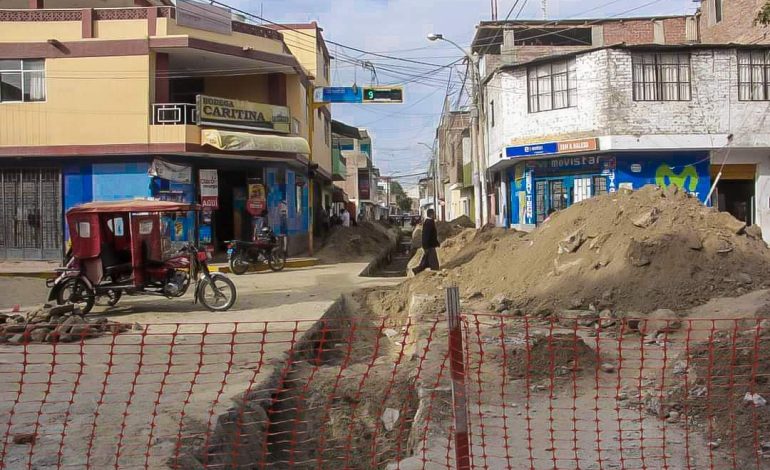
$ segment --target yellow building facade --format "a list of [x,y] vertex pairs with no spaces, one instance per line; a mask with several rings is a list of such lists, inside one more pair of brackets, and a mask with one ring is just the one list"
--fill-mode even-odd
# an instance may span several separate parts
[[[67,209],[83,202],[132,198],[156,198],[201,202],[200,170],[217,170],[218,193],[202,216],[188,215],[186,237],[219,251],[225,240],[250,237],[252,216],[265,210],[274,229],[290,236],[290,251],[303,251],[310,224],[308,169],[310,158],[308,97],[314,75],[292,52],[280,31],[233,20],[228,11],[211,7],[201,12],[180,0],[175,8],[168,0],[30,0],[8,0],[0,8],[0,259],[59,259],[66,243],[63,215]],[[330,163],[326,164],[322,132],[312,142],[321,164],[317,178],[331,180]],[[265,200],[251,200],[255,185],[262,185]],[[203,98],[206,108],[199,108]]]

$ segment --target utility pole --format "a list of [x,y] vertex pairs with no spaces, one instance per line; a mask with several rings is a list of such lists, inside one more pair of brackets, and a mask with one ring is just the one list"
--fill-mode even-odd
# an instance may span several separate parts
[[472,123],[471,127],[473,154],[474,175],[473,175],[475,207],[475,222],[476,228],[481,228],[488,220],[488,210],[486,176],[486,166],[483,148],[483,137],[480,122],[485,122],[480,73],[477,62],[472,54],[465,50],[455,42],[446,38],[441,34],[434,33],[427,36],[430,41],[442,40],[451,44],[461,51],[467,58],[472,84],[472,95],[473,107],[471,111]]
[[434,210],[436,213],[436,217],[438,217],[438,177],[439,169],[437,151],[436,153],[435,139],[432,146],[422,142],[417,143],[420,145],[423,145],[431,151],[431,159],[430,164],[433,175],[433,198]]

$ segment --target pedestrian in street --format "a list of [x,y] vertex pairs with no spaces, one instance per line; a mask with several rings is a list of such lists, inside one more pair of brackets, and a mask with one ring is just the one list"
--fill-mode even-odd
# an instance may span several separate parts
[[288,235],[288,205],[286,200],[281,200],[278,205],[278,209],[280,220],[281,235]]
[[436,212],[432,209],[427,210],[427,217],[423,223],[422,232],[422,246],[424,253],[419,265],[412,271],[416,275],[429,268],[433,271],[437,271],[440,269],[437,251],[436,250],[440,245],[434,218]]
[[350,227],[350,216],[349,212],[345,209],[342,209],[341,215],[342,225],[344,227]]

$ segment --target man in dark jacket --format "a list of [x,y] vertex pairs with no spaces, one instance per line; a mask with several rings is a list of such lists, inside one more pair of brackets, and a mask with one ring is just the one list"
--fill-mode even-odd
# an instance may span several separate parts
[[435,212],[432,208],[427,211],[427,217],[423,223],[422,232],[422,246],[424,253],[420,263],[417,267],[412,270],[415,275],[429,268],[434,271],[439,271],[439,262],[436,249],[440,246],[436,227],[434,219]]

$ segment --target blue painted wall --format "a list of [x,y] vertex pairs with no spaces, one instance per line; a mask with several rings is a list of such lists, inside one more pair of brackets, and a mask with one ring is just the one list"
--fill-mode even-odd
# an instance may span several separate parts
[[307,232],[309,227],[308,205],[309,196],[307,183],[301,187],[296,187],[296,175],[294,171],[281,168],[266,168],[267,200],[271,228],[277,233],[282,233],[280,223],[280,216],[278,206],[282,199],[286,201],[288,208],[288,235],[294,235]]
[[105,201],[152,197],[151,178],[148,174],[149,162],[132,162],[130,163],[103,163],[93,164],[93,200],[100,201]]
[[535,224],[534,207],[529,208],[535,202],[534,182],[540,178],[568,178],[572,175],[593,174],[606,176],[608,192],[613,192],[621,188],[637,190],[648,184],[656,184],[662,187],[673,185],[698,197],[704,202],[711,185],[709,153],[705,152],[640,152],[614,155],[586,156],[566,156],[519,163],[507,172],[510,188],[510,224]]

